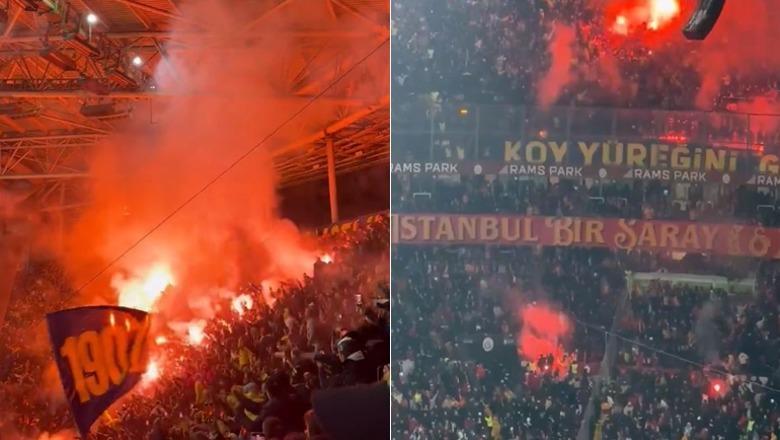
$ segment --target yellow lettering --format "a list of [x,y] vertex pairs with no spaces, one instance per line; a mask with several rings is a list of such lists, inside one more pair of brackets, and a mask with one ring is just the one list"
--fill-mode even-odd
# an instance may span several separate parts
[[634,248],[636,244],[637,238],[636,234],[632,228],[636,221],[634,220],[629,220],[619,219],[617,224],[620,231],[614,237],[615,242],[614,245],[620,249],[629,250]]
[[539,141],[530,141],[526,147],[525,155],[526,157],[526,162],[533,164],[541,164],[546,163],[547,159],[547,146],[543,143]]
[[493,241],[497,240],[499,236],[498,223],[497,219],[494,217],[482,217],[480,224],[480,239],[486,241]]
[[533,226],[533,218],[527,217],[523,218],[524,236],[524,240],[527,242],[538,242],[539,240],[538,236],[535,234]]
[[719,226],[715,225],[711,226],[707,225],[702,225],[702,229],[703,231],[705,244],[704,249],[708,250],[712,250],[714,246],[714,240],[719,230]]
[[457,238],[462,241],[464,240],[468,241],[477,240],[477,218],[472,216],[473,217],[458,217],[457,222]]
[[603,234],[604,225],[602,221],[594,220],[586,220],[585,227],[584,242],[588,244],[604,244],[605,242]]
[[671,152],[671,167],[674,169],[689,169],[691,165],[691,161],[690,152],[688,148],[682,147],[675,147]]
[[437,240],[441,240],[452,241],[454,238],[454,233],[451,221],[450,216],[438,216],[438,225],[434,239]]
[[519,152],[521,148],[521,145],[519,141],[513,143],[510,141],[505,141],[505,161],[507,162],[516,161],[520,161],[520,156]]
[[764,173],[778,174],[780,171],[780,161],[777,155],[769,154],[762,157],[759,164],[759,172]]
[[637,243],[638,246],[656,247],[657,242],[654,225],[649,222],[647,222],[642,225],[642,227]]
[[594,142],[589,145],[584,142],[578,142],[579,148],[583,156],[583,165],[587,166],[592,165],[594,156],[596,151],[599,146],[599,142]]
[[699,249],[700,247],[698,233],[697,229],[695,225],[690,225],[685,228],[683,233],[682,246],[687,249]]
[[562,163],[568,148],[567,145],[567,141],[560,144],[551,140],[548,144],[552,152],[554,159],[556,163]]
[[647,156],[647,151],[645,145],[637,143],[628,143],[627,164],[628,166],[639,167],[644,167],[645,160]]
[[417,218],[422,224],[422,239],[426,241],[431,240],[431,230],[436,217],[433,216],[421,216]]
[[672,224],[665,223],[661,225],[660,238],[660,246],[663,247],[679,248],[678,244],[679,226]]
[[409,241],[417,239],[418,232],[414,217],[410,216],[401,216],[400,240]]

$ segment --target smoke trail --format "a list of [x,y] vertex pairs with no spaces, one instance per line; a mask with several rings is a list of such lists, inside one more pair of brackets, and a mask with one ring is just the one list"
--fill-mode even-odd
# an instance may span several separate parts
[[538,104],[543,108],[548,108],[559,96],[565,86],[572,81],[573,77],[571,69],[573,54],[573,44],[575,41],[575,32],[573,28],[564,24],[555,23],[553,27],[552,38],[550,39],[549,50],[552,56],[551,65],[549,69],[538,84],[537,98]]
[[707,362],[712,363],[717,362],[719,358],[720,335],[716,324],[716,320],[719,314],[720,306],[719,302],[707,302],[700,311],[695,324],[695,331],[697,347],[698,351]]
[[747,0],[742,2],[726,2],[723,12],[714,30],[698,49],[698,69],[703,83],[710,86],[701,88],[697,97],[697,105],[702,108],[711,108],[713,97],[723,88],[723,79],[724,75],[747,78],[770,74],[780,69],[780,53],[773,47],[780,34],[777,24],[780,19],[780,3],[770,0]]

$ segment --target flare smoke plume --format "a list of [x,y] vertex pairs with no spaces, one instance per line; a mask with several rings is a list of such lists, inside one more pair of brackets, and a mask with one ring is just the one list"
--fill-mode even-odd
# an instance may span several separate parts
[[533,303],[522,307],[520,314],[522,325],[519,337],[517,339],[517,346],[518,354],[524,359],[531,362],[537,362],[542,357],[553,356],[553,367],[559,369],[560,373],[565,373],[566,366],[564,362],[564,341],[572,335],[573,327],[568,317],[564,314],[543,303]]
[[571,68],[573,53],[573,45],[575,41],[575,32],[572,27],[561,24],[555,24],[552,38],[550,42],[550,50],[552,57],[550,69],[540,82],[538,93],[538,100],[541,107],[546,109],[558,98],[563,88],[572,81],[573,75]]
[[[664,53],[672,54],[664,57],[679,65],[672,66],[672,71],[681,74],[690,64],[698,75],[699,85],[695,103],[698,108],[706,110],[712,109],[715,98],[732,79],[757,77],[780,70],[780,53],[772,47],[780,36],[780,2],[772,0],[727,1],[717,26],[705,41],[695,42],[685,40],[681,32],[684,22],[695,8],[695,1],[667,0],[589,0],[588,6],[599,12],[597,22],[578,22],[570,23],[577,29],[578,47],[607,45],[599,49],[600,54],[594,59],[580,60],[567,76],[560,68],[563,63],[554,61],[575,56],[568,45],[562,45],[559,37],[549,40],[549,50],[553,60],[553,66],[539,86],[539,104],[545,106],[550,96],[544,90],[560,90],[577,80],[579,76],[588,76],[593,71],[614,71],[613,52],[625,52],[626,47],[641,46],[648,50],[650,59]],[[615,97],[625,96],[621,86],[636,87],[640,84],[624,84],[631,81],[625,71],[620,82],[610,81],[606,84]],[[659,72],[654,69],[642,69],[639,75],[645,75],[647,81],[655,81]],[[637,66],[644,62],[636,59],[623,59],[622,64]]]
[[[284,8],[258,26],[264,33],[258,36],[246,26],[246,17],[255,16],[247,2],[239,3],[205,0],[181,5],[187,21],[176,21],[169,56],[158,64],[156,74],[158,90],[175,96],[156,111],[152,125],[145,116],[101,147],[92,164],[94,206],[85,213],[67,237],[66,262],[76,283],[86,281],[100,268],[127,249],[184,201],[303,105],[303,101],[280,96],[279,90],[290,73],[282,70],[300,50],[287,29],[293,21],[321,19],[326,13],[315,8]],[[213,293],[217,289],[232,289],[249,280],[296,278],[309,271],[318,255],[293,224],[278,217],[276,191],[277,180],[267,145],[254,152],[118,262],[109,274],[86,288],[85,302],[116,302],[110,286],[124,286],[162,264],[169,268],[176,282],[171,295],[188,301],[166,301],[166,312]],[[319,105],[309,110],[274,142],[299,138],[331,122],[336,108]],[[195,31],[189,23],[207,24],[207,31]],[[355,52],[368,52],[357,46]]]

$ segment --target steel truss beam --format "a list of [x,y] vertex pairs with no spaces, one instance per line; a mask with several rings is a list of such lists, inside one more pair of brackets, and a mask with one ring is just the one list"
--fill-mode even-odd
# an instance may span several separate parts
[[86,177],[85,170],[88,150],[107,134],[75,132],[62,134],[0,138],[0,181],[9,180],[65,179]]

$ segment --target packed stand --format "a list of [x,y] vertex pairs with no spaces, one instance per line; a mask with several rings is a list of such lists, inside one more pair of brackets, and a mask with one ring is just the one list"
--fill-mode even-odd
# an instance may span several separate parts
[[[379,389],[389,373],[388,217],[384,215],[350,230],[321,239],[330,258],[316,263],[313,276],[273,286],[247,285],[242,293],[252,298],[254,306],[237,313],[228,303],[205,325],[203,340],[194,344],[181,341],[173,335],[157,344],[151,355],[158,363],[159,378],[144,378],[135,390],[108,410],[93,429],[93,438],[109,440],[166,439],[254,439],[254,435],[264,435],[266,439],[329,439],[326,430],[338,431],[347,420],[334,421],[332,413],[325,418],[316,404],[318,397],[339,390],[351,392],[353,386],[364,385]],[[43,431],[54,433],[73,425],[67,410],[55,415],[31,405],[30,411],[10,412],[17,417],[7,425],[26,435],[35,435]],[[40,369],[12,360],[13,370],[33,372],[32,383],[41,379]],[[44,403],[55,399],[37,389],[29,398]],[[41,309],[32,311],[29,318],[40,323]],[[46,364],[39,356],[31,361],[39,366]],[[50,405],[64,410],[64,404]],[[367,401],[364,406],[372,409],[372,403]]]
[[64,405],[53,406],[41,386],[42,380],[46,387],[57,386],[46,365],[41,358],[41,353],[49,354],[43,321],[44,314],[65,308],[73,295],[72,287],[65,281],[64,271],[56,262],[46,259],[30,262],[19,273],[12,292],[5,319],[0,326],[0,408],[0,433],[10,435],[17,433],[24,438],[44,429],[62,426],[69,422],[70,414]]
[[[405,439],[464,438],[521,439],[574,439],[582,424],[589,425],[595,439],[775,439],[780,432],[780,338],[778,265],[757,259],[690,255],[681,260],[653,253],[559,248],[453,247],[399,246],[393,255],[395,296],[393,363],[394,436]],[[543,358],[535,362],[518,354],[517,339],[523,322],[516,311],[524,304],[542,301],[567,314],[574,323],[574,332],[565,343],[568,369],[562,374],[554,370],[557,363]],[[701,276],[726,276],[733,281],[754,275],[754,293],[658,281],[627,291],[626,272],[669,273],[695,273]],[[610,363],[610,377],[596,389],[595,375],[603,372],[604,351],[614,345],[616,356]],[[496,341],[490,351],[482,345],[485,335]],[[585,418],[588,404],[596,408],[591,420]]]
[[[497,102],[536,103],[538,84],[552,63],[551,44],[558,25],[571,26],[576,36],[571,55],[574,79],[556,101],[562,104],[686,110],[694,108],[699,89],[705,85],[695,67],[694,55],[681,45],[670,42],[660,47],[647,48],[629,39],[617,46],[610,31],[615,23],[606,23],[598,2],[564,2],[546,0],[486,1],[393,2],[392,20],[393,50],[392,62],[394,105],[402,105],[405,97],[427,95],[435,99],[459,99],[469,102],[493,103]],[[774,71],[767,67],[755,66],[750,73],[723,75],[719,82],[720,91],[711,104],[725,109],[736,100],[762,95],[777,89],[778,81]],[[604,59],[612,59],[612,66],[606,72],[595,72],[589,68]],[[628,85],[616,94],[611,80],[617,77]]]
[[656,181],[635,181],[599,183],[584,180],[562,179],[552,182],[545,178],[519,179],[508,177],[490,178],[483,176],[460,176],[459,181],[393,173],[392,205],[395,212],[485,213],[555,216],[588,216],[595,217],[759,224],[766,226],[780,226],[780,201],[776,192],[745,185],[718,195],[719,184],[687,184],[678,186]]
[[776,264],[752,261],[753,266],[759,266],[755,294],[728,292],[722,288],[653,282],[643,288],[633,290],[629,309],[620,319],[616,378],[603,390],[596,430],[606,438],[636,438],[663,439],[682,436],[687,439],[705,438],[720,439],[773,439],[780,435],[779,357],[780,336]]
[[[393,438],[421,440],[425,439],[518,438],[575,438],[591,393],[592,377],[589,370],[604,357],[604,337],[602,331],[574,325],[572,333],[566,336],[566,347],[571,348],[561,359],[528,359],[518,355],[517,338],[522,324],[519,312],[527,304],[543,304],[599,326],[610,327],[623,286],[622,271],[611,252],[568,249],[556,249],[457,247],[403,247],[393,251],[394,320],[393,325]],[[495,341],[490,351],[482,346],[485,336]]]

